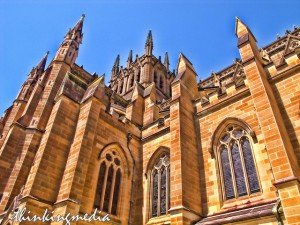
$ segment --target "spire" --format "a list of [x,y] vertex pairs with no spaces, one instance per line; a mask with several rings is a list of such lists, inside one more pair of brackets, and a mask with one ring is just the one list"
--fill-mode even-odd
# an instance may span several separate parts
[[150,30],[148,34],[145,46],[146,51],[146,55],[152,55],[153,46],[153,42],[151,30]]
[[79,20],[73,28],[69,30],[65,37],[65,40],[70,39],[77,41],[80,45],[82,40],[83,34],[82,32],[84,19],[85,18],[85,14],[83,14]]
[[82,14],[81,18],[80,19],[74,27],[73,29],[75,29],[77,31],[82,31],[84,18],[85,18],[85,14]]
[[132,51],[131,49],[127,60],[127,68],[129,68],[129,67],[132,62]]
[[54,58],[54,60],[61,61],[62,61],[68,64],[72,67],[75,62],[78,55],[79,49],[80,44],[82,43],[83,33],[82,34],[83,28],[83,23],[85,15],[83,14],[82,16],[72,29],[70,29],[67,33]]
[[46,52],[46,53],[39,63],[36,68],[38,69],[36,70],[39,70],[44,71],[47,60],[48,54],[49,56],[49,51]]
[[165,53],[164,66],[168,69],[169,69],[169,65],[170,65],[168,56],[168,52]]

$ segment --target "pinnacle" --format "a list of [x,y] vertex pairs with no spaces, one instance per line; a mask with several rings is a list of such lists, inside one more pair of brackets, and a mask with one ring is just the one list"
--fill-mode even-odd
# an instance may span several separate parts
[[164,64],[167,69],[170,63],[169,62],[168,52],[166,52],[165,55]]
[[37,66],[37,69],[40,70],[44,70],[45,68],[45,67],[47,60],[48,54],[49,56],[49,51],[47,51],[45,55],[41,60]]
[[151,30],[149,30],[145,46],[146,51],[146,55],[150,55],[152,54],[153,46],[153,41],[152,34]]
[[130,50],[128,58],[128,60],[126,60],[131,62],[132,60],[132,52],[134,51]]
[[151,44],[153,44],[152,34],[151,30],[149,30],[147,38],[146,45]]

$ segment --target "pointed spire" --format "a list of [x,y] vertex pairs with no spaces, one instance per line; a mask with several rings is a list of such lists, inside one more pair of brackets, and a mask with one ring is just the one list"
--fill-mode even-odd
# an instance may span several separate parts
[[129,68],[129,67],[132,62],[132,51],[131,49],[127,60],[127,68]]
[[36,68],[38,69],[36,70],[39,70],[44,71],[47,60],[48,54],[49,56],[49,51],[46,52],[46,53],[39,63]]
[[65,37],[65,40],[70,39],[77,41],[80,45],[82,40],[83,34],[82,32],[84,19],[85,18],[85,14],[83,14],[79,20],[72,29],[69,29],[69,30]]
[[169,65],[170,65],[169,61],[168,52],[165,53],[164,66],[168,69],[169,69]]
[[236,16],[235,32],[235,33],[238,37],[243,35],[248,32],[248,27]]
[[84,18],[85,18],[85,14],[82,14],[81,18],[80,19],[74,27],[73,29],[75,29],[77,31],[82,31]]
[[245,23],[243,23],[237,16],[236,18],[235,33],[238,38],[239,38],[246,34],[250,34],[254,41],[257,42],[257,41],[251,31]]
[[152,55],[153,45],[153,41],[151,29],[148,34],[145,46],[146,51],[146,55]]

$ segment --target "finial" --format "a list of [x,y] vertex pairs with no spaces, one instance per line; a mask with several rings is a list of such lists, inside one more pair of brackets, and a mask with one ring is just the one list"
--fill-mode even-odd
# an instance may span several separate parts
[[277,35],[277,39],[280,39],[281,37],[278,33]]
[[291,33],[291,31],[287,29],[285,32],[286,36],[287,35]]
[[85,14],[82,14],[82,18],[84,19],[85,18]]
[[50,52],[48,50],[46,53],[47,57],[48,56]]

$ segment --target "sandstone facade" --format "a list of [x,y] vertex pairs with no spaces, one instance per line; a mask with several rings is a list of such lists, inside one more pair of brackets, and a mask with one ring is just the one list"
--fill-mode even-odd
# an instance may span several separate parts
[[[110,216],[110,224],[199,224],[300,224],[300,171],[299,167],[300,155],[300,29],[296,27],[264,48],[258,50],[255,38],[248,27],[237,18],[235,31],[241,59],[236,59],[233,64],[198,83],[192,63],[184,55],[180,54],[176,71],[170,71],[168,53],[163,60],[152,55],[153,43],[151,30],[148,35],[143,56],[133,57],[132,50],[129,54],[126,67],[120,67],[120,56],[116,58],[108,86],[104,81],[104,75],[90,74],[75,63],[83,36],[84,15],[67,34],[52,61],[46,66],[48,52],[29,74],[12,106],[7,109],[0,122],[0,224],[63,224],[63,222],[18,222],[10,220],[14,211],[25,207],[33,214],[42,216],[45,210],[53,211],[53,215],[77,215],[92,214],[95,208]],[[71,224],[103,224],[99,222],[87,222],[79,221]]]

